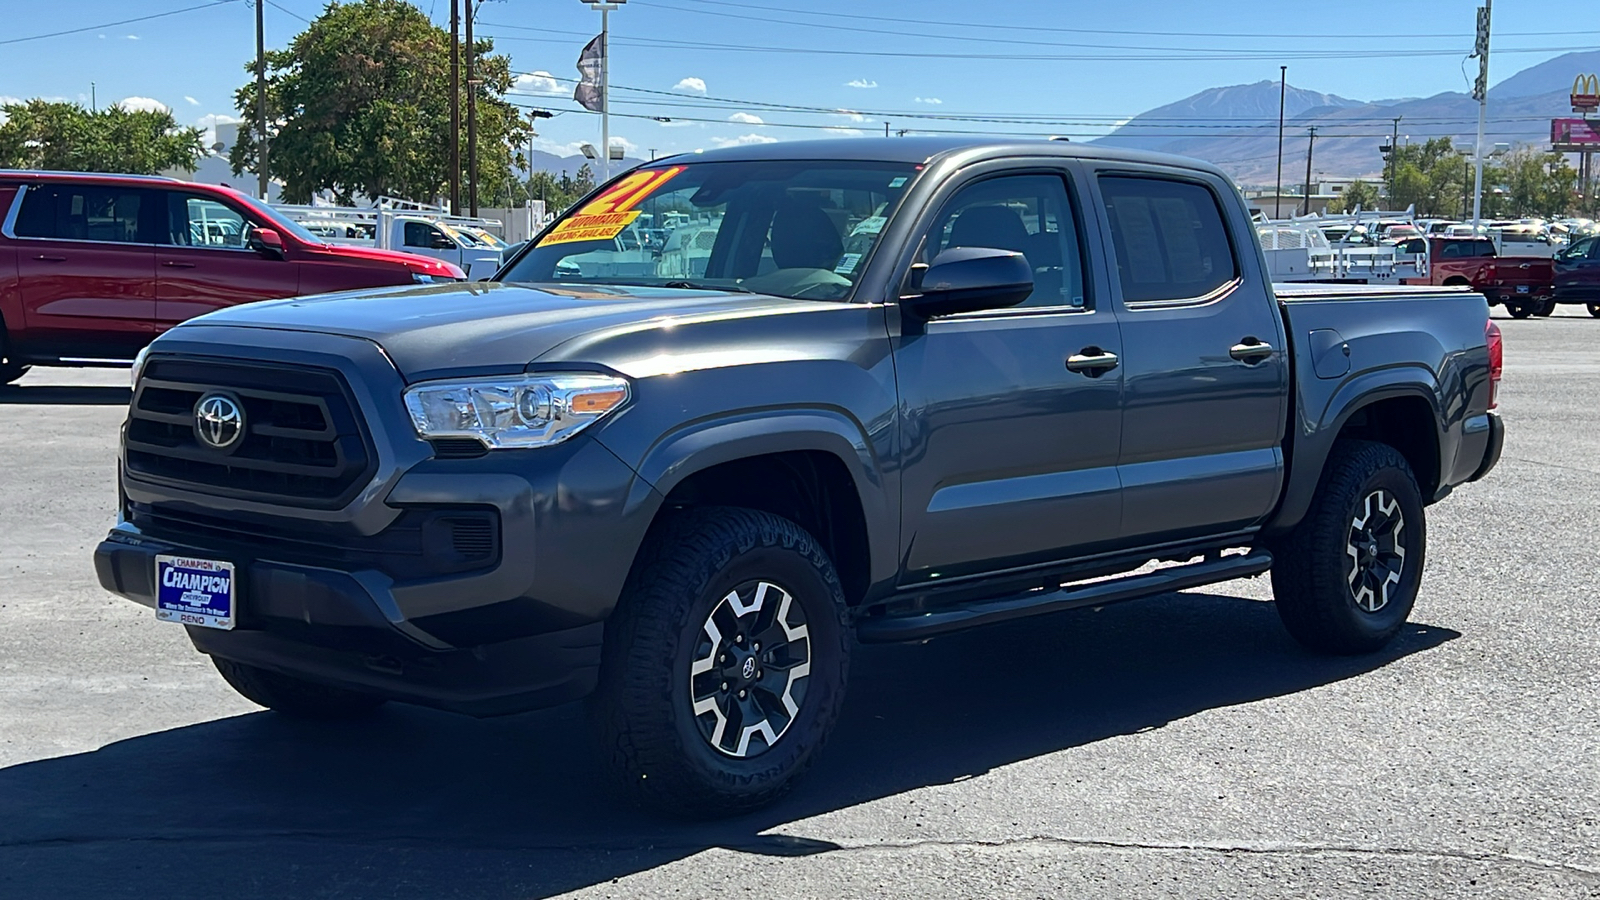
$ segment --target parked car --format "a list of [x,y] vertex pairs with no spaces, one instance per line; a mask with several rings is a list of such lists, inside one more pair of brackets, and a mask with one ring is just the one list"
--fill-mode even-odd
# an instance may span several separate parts
[[1585,304],[1591,316],[1600,317],[1600,236],[1590,236],[1577,239],[1555,255],[1553,261],[1554,269],[1555,303]]
[[1550,315],[1555,309],[1553,264],[1547,257],[1500,256],[1491,237],[1468,237],[1413,238],[1396,245],[1398,254],[1423,254],[1426,275],[1404,280],[1407,285],[1467,286],[1484,295],[1490,305],[1503,304],[1515,318]]
[[153,177],[12,171],[0,173],[0,384],[16,381],[31,365],[124,364],[162,331],[194,316],[243,303],[331,291],[460,280],[463,273],[452,265],[414,255],[327,243],[248,196],[226,188]]
[[[593,695],[600,753],[640,795],[675,813],[736,813],[780,796],[816,757],[841,708],[853,642],[919,641],[984,624],[1156,595],[1270,571],[1278,612],[1292,636],[1323,653],[1372,653],[1399,635],[1423,583],[1427,507],[1496,465],[1504,433],[1495,409],[1502,345],[1482,296],[1464,291],[1270,284],[1245,202],[1224,172],[1205,162],[1070,143],[907,138],[775,143],[659,159],[604,186],[543,232],[491,283],[397,289],[364,300],[317,298],[228,309],[162,335],[139,368],[122,449],[120,518],[94,555],[101,584],[178,624],[244,697],[289,714],[340,719],[395,699],[478,715],[509,713]],[[663,253],[660,271],[591,269],[638,211],[691,210],[714,235],[692,277]]]

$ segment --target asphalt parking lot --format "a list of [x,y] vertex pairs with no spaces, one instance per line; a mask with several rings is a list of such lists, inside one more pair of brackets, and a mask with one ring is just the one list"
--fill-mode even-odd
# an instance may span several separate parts
[[752,817],[702,825],[650,819],[604,793],[578,706],[483,722],[393,705],[369,723],[327,726],[287,721],[234,696],[178,628],[99,589],[89,555],[114,512],[115,433],[127,400],[124,371],[35,370],[0,400],[0,898],[484,897],[588,896],[929,897],[1600,897],[1600,603],[1595,546],[1600,539],[1600,321],[1568,306],[1551,319],[1499,320],[1506,339],[1506,455],[1497,471],[1430,510],[1428,575],[1410,628],[1388,653],[1360,659],[1325,659],[1302,652],[1279,627],[1264,579],[949,637],[923,646],[871,647],[858,652],[847,709],[823,760],[786,802]]

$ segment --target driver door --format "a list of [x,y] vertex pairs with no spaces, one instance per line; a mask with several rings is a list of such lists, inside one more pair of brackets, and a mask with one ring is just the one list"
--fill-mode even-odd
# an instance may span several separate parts
[[1588,237],[1574,242],[1564,251],[1554,257],[1554,271],[1555,291],[1564,300],[1584,300],[1592,303],[1600,302],[1600,237]]
[[240,210],[210,195],[180,190],[162,190],[167,226],[156,251],[156,317],[158,326],[164,329],[198,315],[247,302],[295,296],[299,293],[299,262],[261,254],[247,246],[248,230],[253,226]]
[[1035,271],[1035,293],[1014,307],[917,320],[904,313],[894,355],[902,415],[902,579],[910,584],[1074,556],[1115,538],[1120,530],[1121,488],[1117,472],[1121,425],[1122,368],[1072,370],[1070,360],[1087,355],[1115,359],[1122,349],[1118,321],[1087,269],[1081,215],[1066,167],[975,178],[948,194],[925,229],[916,261],[926,263],[943,250],[959,246],[983,246],[1022,252]]

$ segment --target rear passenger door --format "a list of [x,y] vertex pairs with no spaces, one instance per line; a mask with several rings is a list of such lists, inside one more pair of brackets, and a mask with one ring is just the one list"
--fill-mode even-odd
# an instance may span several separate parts
[[895,368],[901,399],[903,580],[918,583],[1073,556],[1116,538],[1121,505],[1117,477],[1122,371],[1114,365],[1121,348],[1116,317],[1088,266],[1081,203],[1068,166],[1027,171],[1010,162],[951,185],[920,224],[912,264],[925,263],[951,247],[984,247],[1022,252],[1034,270],[1035,292],[1019,305],[921,320],[903,316],[895,345]]
[[162,245],[157,248],[157,288],[156,319],[162,329],[214,310],[253,301],[295,296],[299,287],[299,262],[261,254],[247,247],[247,233],[251,224],[242,211],[209,195],[190,191],[163,189],[157,192],[163,201],[166,225]]
[[149,189],[115,184],[46,183],[26,185],[6,226],[6,235],[17,241],[19,283],[30,354],[40,356],[127,359],[156,334],[155,309],[154,247],[161,222],[155,193]]
[[1123,538],[1143,545],[1227,532],[1257,524],[1276,506],[1283,478],[1282,443],[1288,414],[1289,370],[1281,316],[1269,284],[1264,280],[1246,212],[1230,185],[1200,173],[1177,170],[1129,170],[1100,170],[1095,180],[1114,266],[1123,346],[1123,409],[1118,469],[1123,489]]

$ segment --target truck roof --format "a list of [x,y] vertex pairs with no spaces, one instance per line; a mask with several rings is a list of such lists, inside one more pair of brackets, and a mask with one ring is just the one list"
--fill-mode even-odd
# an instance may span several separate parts
[[928,163],[938,158],[968,154],[981,157],[1042,156],[1151,163],[1195,169],[1221,175],[1222,171],[1209,163],[1188,157],[1057,140],[961,136],[916,136],[899,138],[856,138],[791,141],[737,146],[677,154],[656,160],[652,163],[703,161],[808,160],[870,161]]

